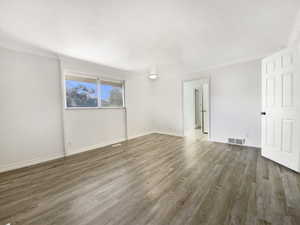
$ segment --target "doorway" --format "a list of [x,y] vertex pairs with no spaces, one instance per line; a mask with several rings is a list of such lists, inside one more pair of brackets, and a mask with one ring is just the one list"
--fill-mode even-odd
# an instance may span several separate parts
[[199,137],[208,136],[209,132],[209,90],[209,78],[202,78],[202,79],[186,81],[183,82],[183,124],[183,130],[184,136],[189,137]]

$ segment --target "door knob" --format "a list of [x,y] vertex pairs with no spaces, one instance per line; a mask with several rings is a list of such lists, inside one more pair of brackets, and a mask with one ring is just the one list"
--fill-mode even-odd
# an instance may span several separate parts
[[266,115],[266,112],[261,112],[261,115]]

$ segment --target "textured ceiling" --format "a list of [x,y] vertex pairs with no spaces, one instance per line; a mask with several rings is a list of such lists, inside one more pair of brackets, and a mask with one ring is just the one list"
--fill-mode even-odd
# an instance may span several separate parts
[[0,31],[5,34],[37,46],[62,54],[99,63],[110,66],[130,70],[141,70],[154,65],[176,67],[192,71],[241,59],[261,56],[276,50],[286,44],[293,27],[294,21],[300,6],[300,0],[134,0],[21,0],[0,0]]

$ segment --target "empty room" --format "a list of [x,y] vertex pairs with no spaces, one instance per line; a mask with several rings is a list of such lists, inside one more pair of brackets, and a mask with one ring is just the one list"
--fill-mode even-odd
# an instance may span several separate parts
[[0,225],[300,225],[300,0],[66,0],[0,0]]

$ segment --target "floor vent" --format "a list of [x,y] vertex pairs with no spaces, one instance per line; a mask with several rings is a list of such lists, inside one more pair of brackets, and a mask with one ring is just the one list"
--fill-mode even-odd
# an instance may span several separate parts
[[228,143],[231,144],[240,145],[244,145],[245,143],[245,139],[240,139],[232,138],[228,138]]

